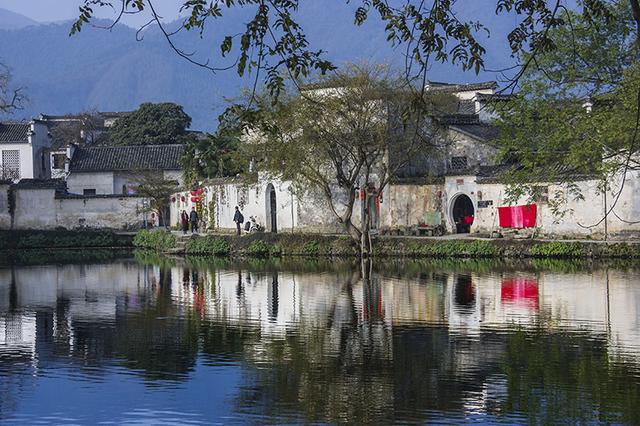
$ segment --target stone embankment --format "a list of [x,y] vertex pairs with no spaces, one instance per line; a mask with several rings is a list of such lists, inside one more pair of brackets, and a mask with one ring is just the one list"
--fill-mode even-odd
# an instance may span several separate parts
[[53,230],[49,231],[41,230],[14,230],[10,231],[0,231],[0,251],[15,250],[38,249],[61,249],[98,248],[102,249],[109,248],[129,248],[133,247],[134,233],[118,233],[110,231],[74,230],[75,231],[61,230]]
[[[415,258],[430,257],[505,258],[640,258],[640,242],[627,241],[623,242],[569,241],[492,239],[477,239],[471,238],[459,239],[380,237],[374,241],[374,255],[380,257],[411,257]],[[140,231],[134,239],[134,245],[139,248],[177,255],[214,256],[254,256],[259,257],[306,256],[355,257],[358,253],[357,247],[348,236],[335,236],[312,234],[278,234],[262,233],[246,235],[239,237],[232,235],[190,235],[184,236],[162,231]]]

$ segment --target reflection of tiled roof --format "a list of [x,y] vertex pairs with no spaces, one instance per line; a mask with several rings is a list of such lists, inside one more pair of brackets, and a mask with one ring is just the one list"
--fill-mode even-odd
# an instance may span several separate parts
[[167,145],[108,146],[79,147],[75,151],[70,164],[70,172],[134,171],[139,170],[182,170],[180,162],[183,152],[184,146],[175,144]]
[[28,135],[30,128],[30,123],[6,123],[0,123],[0,143],[6,142],[4,143],[28,142]]

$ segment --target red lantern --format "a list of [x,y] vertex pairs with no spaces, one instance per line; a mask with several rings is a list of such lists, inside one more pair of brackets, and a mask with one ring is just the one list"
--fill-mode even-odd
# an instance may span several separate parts
[[196,191],[197,195],[201,195],[204,191],[202,188],[198,188]]
[[197,200],[197,198],[195,197],[191,197],[191,202],[196,202]]
[[184,204],[185,200],[185,196],[182,196],[181,199],[181,200]]
[[171,200],[174,204],[176,202],[176,198],[174,197],[172,197]]

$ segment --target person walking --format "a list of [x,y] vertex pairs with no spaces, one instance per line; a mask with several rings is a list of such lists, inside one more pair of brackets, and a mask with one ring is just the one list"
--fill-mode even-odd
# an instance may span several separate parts
[[237,230],[237,235],[241,235],[241,226],[244,221],[244,217],[240,211],[238,206],[235,207],[235,212],[233,220],[236,224]]
[[195,231],[197,234],[198,230],[198,215],[195,209],[195,207],[192,207],[192,210],[189,217],[190,219],[191,225],[191,229],[192,235]]
[[187,210],[183,210],[181,214],[181,223],[183,234],[184,235],[186,235],[189,227],[189,216],[186,211]]

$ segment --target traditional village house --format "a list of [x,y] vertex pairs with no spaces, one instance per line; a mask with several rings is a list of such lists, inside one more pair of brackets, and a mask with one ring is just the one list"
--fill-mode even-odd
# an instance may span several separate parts
[[49,156],[50,141],[46,126],[41,120],[32,120],[28,122],[0,122],[0,180],[7,180],[16,181],[26,178],[46,179],[51,177],[51,170]]
[[[497,84],[493,82],[466,84],[432,83],[426,89],[453,94],[458,102],[456,113],[434,117],[446,130],[444,149],[436,155],[431,153],[415,160],[398,171],[375,205],[372,227],[379,228],[381,232],[408,231],[438,227],[449,233],[478,233],[484,235],[502,231],[499,208],[511,205],[507,197],[507,185],[499,178],[504,166],[497,162],[498,149],[492,142],[498,135],[498,128],[492,124],[494,117],[490,103],[507,101],[509,96],[496,94]],[[536,206],[528,225],[534,233],[552,236],[603,237],[606,225],[609,236],[628,236],[640,234],[640,198],[635,195],[635,188],[640,186],[640,178],[635,171],[625,177],[625,185],[613,181],[606,196],[598,188],[600,183],[585,177],[576,183],[585,198],[581,199],[569,197],[565,186],[542,181],[536,183],[542,195],[535,201]],[[203,184],[203,204],[208,210],[209,228],[234,228],[232,220],[235,205],[240,205],[246,219],[252,215],[270,231],[343,232],[335,219],[315,196],[294,194],[292,183],[274,179],[258,170],[258,180],[253,182],[241,182],[231,179],[223,179]],[[172,198],[172,223],[176,222],[180,210],[190,208],[193,204],[189,193],[181,193]],[[615,212],[610,212],[605,208],[607,196],[611,199],[617,194],[616,188],[621,188]],[[530,197],[524,197],[514,203],[519,207],[531,203]],[[561,215],[551,203],[560,204]],[[606,211],[609,215],[606,221],[602,221]]]
[[177,181],[180,185],[183,181],[181,159],[183,154],[184,146],[179,144],[166,144],[164,145],[104,146],[85,146],[74,148],[70,163],[67,184],[70,193],[88,195],[113,194],[134,195],[140,182],[140,175],[151,173],[165,180]]
[[46,124],[51,142],[50,158],[52,178],[66,178],[69,172],[69,164],[76,146],[102,143],[106,138],[106,132],[115,122],[119,118],[126,116],[130,112],[97,112],[97,113],[54,115],[41,114],[38,119]]

